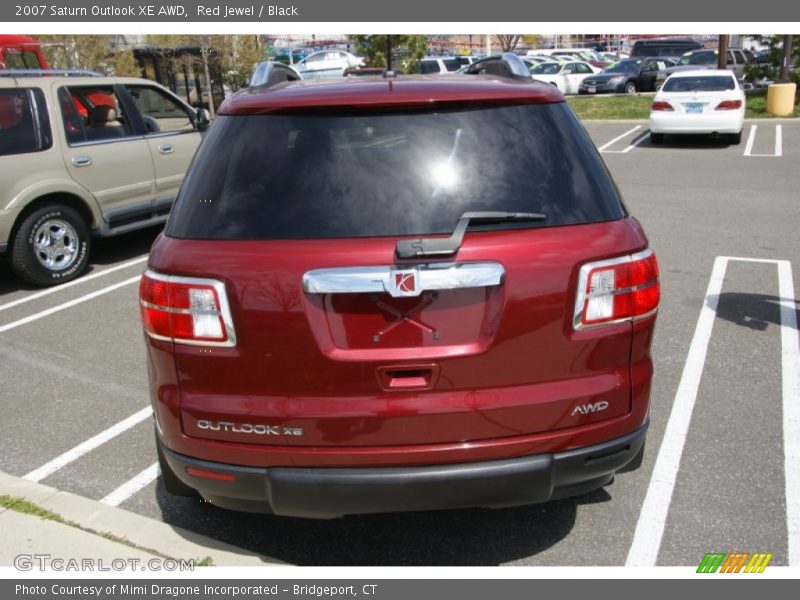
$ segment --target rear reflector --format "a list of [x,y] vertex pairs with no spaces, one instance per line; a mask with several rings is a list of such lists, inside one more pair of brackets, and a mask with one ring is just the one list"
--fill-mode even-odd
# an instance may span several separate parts
[[143,325],[147,334],[156,339],[194,345],[235,346],[235,336],[224,284],[218,280],[167,276],[147,270],[143,275],[140,284],[140,308]]
[[234,474],[223,473],[206,470],[188,466],[186,468],[186,472],[190,475],[207,479],[229,482],[231,483],[235,482],[236,478]]
[[720,102],[714,110],[734,110],[742,108],[742,101],[737,99],[738,100],[727,100]]
[[658,307],[660,294],[658,266],[654,252],[649,249],[636,254],[613,259],[588,263],[582,266],[580,270],[574,317],[574,328],[579,329],[640,318],[652,314]]
[[656,111],[674,111],[673,107],[667,102],[657,101],[658,102],[653,102],[651,106],[651,110]]

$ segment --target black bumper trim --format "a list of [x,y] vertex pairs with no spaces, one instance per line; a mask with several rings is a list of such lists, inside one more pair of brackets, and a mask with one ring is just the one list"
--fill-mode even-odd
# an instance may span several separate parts
[[[334,518],[349,514],[358,514],[480,507],[496,508],[526,505],[586,493],[609,483],[617,472],[633,460],[644,444],[647,428],[646,424],[630,434],[604,443],[555,454],[543,454],[503,460],[448,465],[378,468],[259,468],[228,465],[195,459],[177,454],[162,446],[168,464],[177,477],[213,504],[225,508],[307,518]],[[187,466],[235,476],[235,482],[203,478],[187,474]]]

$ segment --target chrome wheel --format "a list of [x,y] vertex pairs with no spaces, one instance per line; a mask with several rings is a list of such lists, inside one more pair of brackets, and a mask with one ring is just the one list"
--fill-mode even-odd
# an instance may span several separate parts
[[39,263],[50,271],[55,271],[67,269],[74,264],[78,257],[79,243],[78,236],[75,229],[69,222],[59,219],[50,219],[41,224],[37,229],[33,237],[33,251]]

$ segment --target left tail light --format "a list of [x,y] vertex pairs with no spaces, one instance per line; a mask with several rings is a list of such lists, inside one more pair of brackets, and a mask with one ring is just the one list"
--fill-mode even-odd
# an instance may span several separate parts
[[669,102],[661,101],[657,101],[652,103],[651,108],[652,111],[674,111],[674,109]]
[[155,339],[191,345],[232,347],[237,343],[224,283],[211,279],[180,277],[164,275],[147,270],[141,278],[139,295],[142,322],[147,335]]
[[660,298],[660,289],[658,265],[655,254],[649,249],[637,254],[584,264],[580,269],[574,317],[574,326],[576,330],[626,321],[649,316],[656,311]]

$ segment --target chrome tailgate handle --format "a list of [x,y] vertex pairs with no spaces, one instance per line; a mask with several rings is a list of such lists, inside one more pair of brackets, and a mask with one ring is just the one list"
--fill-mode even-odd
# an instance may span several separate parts
[[505,278],[505,270],[501,264],[494,262],[475,263],[441,263],[417,265],[406,267],[378,266],[329,268],[312,270],[305,273],[302,280],[305,293],[322,294],[365,293],[387,293],[394,297],[412,297],[421,295],[424,291],[447,290],[501,285]]

